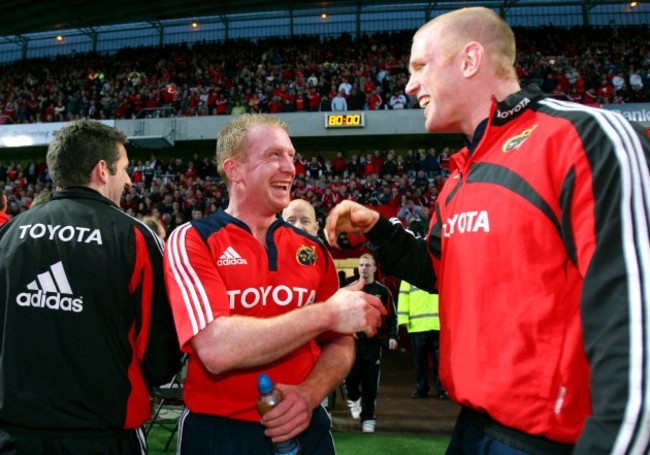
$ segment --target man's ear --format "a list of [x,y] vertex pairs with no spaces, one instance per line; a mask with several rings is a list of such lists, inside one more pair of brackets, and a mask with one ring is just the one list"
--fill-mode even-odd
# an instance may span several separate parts
[[109,174],[109,170],[107,165],[104,160],[99,160],[95,165],[91,171],[91,182],[95,182],[104,184],[108,182]]
[[241,168],[240,163],[235,160],[231,159],[226,159],[223,164],[224,171],[226,175],[231,182],[237,182],[241,177]]
[[476,75],[479,70],[484,57],[484,47],[478,42],[472,41],[466,44],[462,52],[463,56],[462,65],[462,71],[465,78],[470,78]]

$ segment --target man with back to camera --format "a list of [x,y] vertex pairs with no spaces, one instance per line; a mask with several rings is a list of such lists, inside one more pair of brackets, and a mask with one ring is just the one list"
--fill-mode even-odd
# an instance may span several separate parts
[[393,298],[388,288],[375,280],[375,274],[377,269],[374,257],[370,254],[362,254],[359,260],[358,269],[361,280],[365,282],[363,291],[379,298],[386,309],[386,317],[382,326],[382,330],[374,336],[368,336],[363,333],[358,333],[356,340],[356,354],[353,366],[345,382],[348,401],[347,403],[353,417],[361,419],[361,430],[365,433],[374,433],[376,428],[376,419],[375,409],[380,377],[382,350],[382,344],[386,342],[390,350],[397,350],[397,321]]
[[[165,273],[180,343],[189,356],[184,398],[188,410],[181,418],[179,450],[181,454],[273,454],[270,442],[282,442],[298,436],[304,453],[334,454],[329,418],[320,404],[326,395],[342,382],[350,368],[354,357],[353,332],[375,333],[385,310],[377,298],[362,292],[363,280],[355,286],[339,290],[337,272],[331,256],[321,241],[286,222],[278,215],[289,203],[291,185],[295,176],[294,157],[296,152],[289,137],[286,123],[272,115],[246,114],[236,118],[218,133],[217,158],[219,171],[226,181],[230,197],[227,209],[180,226],[171,233],[165,247]],[[284,400],[261,418],[256,408],[258,376],[265,372],[284,393]]]
[[451,157],[451,173],[436,202],[427,238],[418,240],[370,209],[345,200],[331,211],[326,224],[326,237],[333,245],[340,230],[365,233],[383,270],[430,292],[440,289],[441,380],[451,398],[463,406],[447,453],[511,454],[516,453],[561,454],[647,453],[650,448],[650,375],[646,369],[650,362],[650,281],[648,224],[650,203],[649,142],[642,129],[613,112],[546,98],[535,85],[521,90],[514,67],[516,52],[513,31],[499,16],[487,8],[464,8],[435,18],[414,34],[410,59],[410,78],[406,92],[417,97],[425,117],[425,126],[430,132],[461,131],[466,137],[466,147]]
[[85,455],[91,453],[137,454],[146,453],[146,443],[141,427],[150,417],[149,387],[170,381],[179,366],[180,353],[174,334],[173,321],[163,282],[162,244],[154,233],[142,223],[124,213],[119,207],[121,195],[131,184],[127,169],[129,163],[125,147],[126,137],[117,130],[94,121],[84,120],[66,125],[57,132],[47,151],[47,164],[57,188],[51,200],[14,218],[0,229],[0,326],[1,330],[0,381],[0,430],[5,442],[0,452],[30,455],[40,453]]

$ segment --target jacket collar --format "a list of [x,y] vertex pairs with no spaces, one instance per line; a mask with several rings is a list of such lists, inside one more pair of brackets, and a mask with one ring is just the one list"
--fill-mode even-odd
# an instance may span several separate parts
[[501,126],[521,115],[531,103],[545,96],[539,87],[535,84],[531,84],[525,88],[508,96],[502,101],[494,100],[494,104],[491,116],[493,125]]
[[[546,96],[537,85],[531,84],[525,88],[508,96],[502,102],[493,98],[493,103],[490,116],[492,125],[498,126],[502,126],[521,115],[530,104]],[[470,156],[480,142],[487,129],[488,118],[479,123],[474,133],[471,142],[464,137],[465,143]]]
[[109,199],[105,197],[96,191],[90,188],[81,186],[74,187],[70,187],[63,190],[58,190],[53,193],[52,200],[73,198],[76,199],[82,198],[83,199],[90,199],[117,207],[117,205]]

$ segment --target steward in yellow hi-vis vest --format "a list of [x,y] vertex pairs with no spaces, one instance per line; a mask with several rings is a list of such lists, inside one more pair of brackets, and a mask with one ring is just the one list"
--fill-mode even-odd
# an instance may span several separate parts
[[413,333],[433,330],[440,331],[440,324],[438,311],[439,299],[438,294],[431,294],[412,285],[405,281],[401,281],[398,299],[398,325],[407,324],[406,327],[409,333]]
[[439,299],[438,294],[431,294],[403,280],[400,284],[397,309],[399,325],[405,324],[410,337],[413,350],[416,373],[416,388],[411,397],[416,399],[427,397],[429,393],[428,374],[429,357],[433,366],[433,375],[436,393],[440,399],[447,399],[447,394],[439,379],[438,373],[439,355],[439,337],[440,323],[438,311]]

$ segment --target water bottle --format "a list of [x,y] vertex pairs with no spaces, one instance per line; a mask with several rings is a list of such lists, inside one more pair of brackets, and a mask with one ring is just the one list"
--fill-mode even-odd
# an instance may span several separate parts
[[[267,374],[261,373],[258,379],[258,388],[260,395],[257,401],[257,409],[262,415],[271,410],[283,399],[283,394],[280,390],[275,388],[273,382]],[[274,451],[276,455],[301,455],[301,447],[298,439],[294,437],[293,439],[278,443],[273,443]]]

